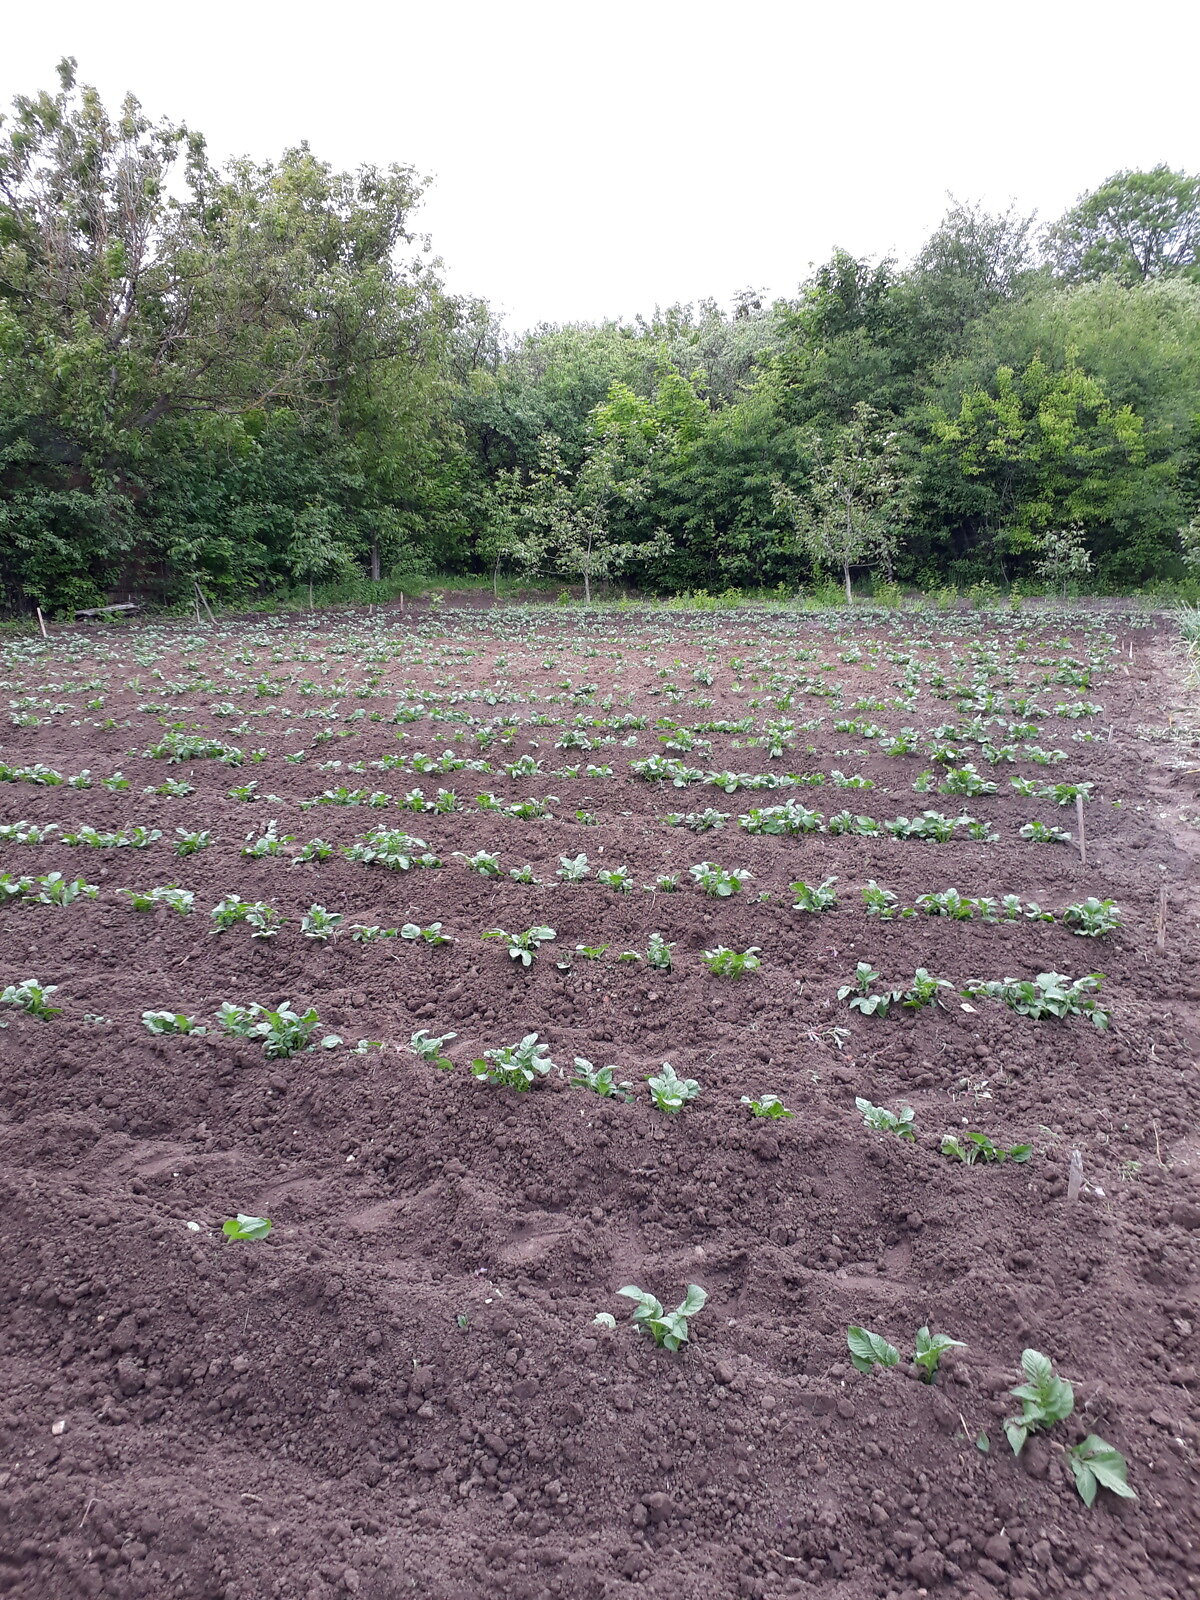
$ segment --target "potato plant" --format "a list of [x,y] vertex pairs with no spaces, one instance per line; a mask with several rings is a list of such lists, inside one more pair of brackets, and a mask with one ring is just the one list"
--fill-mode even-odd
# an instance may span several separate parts
[[695,1284],[689,1284],[684,1298],[674,1311],[666,1312],[656,1297],[634,1285],[626,1285],[616,1292],[634,1302],[633,1323],[636,1328],[651,1335],[655,1345],[676,1353],[690,1339],[689,1323],[703,1308],[708,1298],[706,1290]]
[[539,1041],[538,1033],[529,1033],[515,1044],[485,1050],[483,1056],[472,1060],[470,1070],[477,1081],[522,1092],[530,1090],[536,1082],[549,1076],[555,1065],[547,1053],[548,1047]]

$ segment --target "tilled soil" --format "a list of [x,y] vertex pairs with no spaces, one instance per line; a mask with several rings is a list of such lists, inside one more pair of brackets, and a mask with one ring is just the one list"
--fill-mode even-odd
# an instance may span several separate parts
[[[100,885],[95,902],[7,908],[0,919],[0,982],[53,982],[62,1015],[42,1022],[6,1005],[0,1035],[0,1194],[3,1204],[0,1588],[32,1600],[303,1597],[734,1597],[1096,1596],[1177,1600],[1200,1589],[1195,1342],[1200,1143],[1194,1113],[1196,862],[1162,805],[1195,779],[1138,736],[1172,693],[1168,636],[1114,622],[1110,667],[1082,691],[1038,687],[1040,700],[1097,699],[1102,717],[1044,722],[1039,742],[1069,752],[1060,766],[980,766],[1002,789],[962,803],[1000,842],[746,836],[737,814],[785,799],[882,817],[961,808],[957,797],[912,793],[922,756],[891,758],[831,721],[856,714],[816,697],[780,712],[730,656],[813,648],[851,702],[891,694],[896,668],[853,659],[846,622],[543,611],[229,624],[195,657],[183,629],[100,630],[10,652],[7,689],[75,708],[8,731],[2,760],[128,777],[128,792],[2,783],[2,820],[162,828],[147,850],[2,843],[0,867],[21,875],[58,869]],[[859,1018],[836,995],[862,958],[898,982],[921,966],[951,980],[1101,971],[1112,1025],[1033,1020],[950,991],[942,1008]],[[695,767],[863,774],[877,787],[740,793],[639,782],[627,765],[657,748],[654,717],[690,723],[751,715],[826,719],[778,761],[724,733]],[[416,686],[484,720],[507,710],[523,718],[514,742],[487,759],[613,764],[614,778],[379,772],[369,762],[400,749],[441,753],[462,724],[379,721]],[[1021,896],[1053,910],[1092,894],[1118,901],[1123,929],[1093,941],[1056,924],[868,918],[858,890],[873,878],[909,903],[926,890]],[[345,845],[381,823],[420,835],[446,866],[397,874],[342,859],[242,858],[240,844],[273,817],[283,833]],[[557,1073],[524,1096],[474,1081],[469,1060],[536,1030],[558,1065],[613,1062],[637,1090],[629,1104],[573,1089]],[[212,1025],[221,1001],[311,1004],[346,1044],[277,1060]],[[1045,1352],[1075,1385],[1076,1415],[1013,1455],[1002,1431],[1025,1346]],[[275,711],[235,743],[271,752],[244,767],[142,758],[165,718],[230,737],[209,707],[223,698]],[[908,1366],[864,1376],[849,1363],[847,1325],[876,1329],[908,1354],[920,1325],[965,1341],[929,1386]],[[1008,773],[1093,783],[1086,866],[1073,845],[1031,846],[1016,831],[1033,816],[1074,829],[1074,811],[1011,793]],[[678,1355],[634,1331],[618,1287],[636,1283],[673,1305],[693,1281],[710,1296]],[[362,923],[442,922],[454,945],[305,940],[297,920],[313,901]],[[1125,1453],[1137,1501],[1078,1499],[1062,1450],[1094,1431]],[[467,809],[446,815],[298,804],[339,783],[391,792],[454,786]],[[641,712],[653,725],[593,751],[553,748],[564,727],[529,724],[539,709],[558,719]],[[267,901],[292,919],[273,941],[210,932],[208,909],[228,892]],[[312,737],[296,682],[324,670],[349,683],[332,739],[287,763]],[[941,1135],[966,1126],[1035,1150],[1028,1163],[967,1167],[940,1154]],[[172,882],[197,892],[193,914],[133,913],[114,891]],[[643,1081],[666,1059],[703,1089],[677,1116],[654,1110]],[[560,855],[633,868],[633,892],[555,881]],[[557,930],[528,972],[479,934],[537,924]],[[761,947],[762,969],[738,982],[711,977],[699,958],[714,945]],[[1055,621],[1023,628],[1035,654],[1092,647],[1102,634]],[[705,858],[754,874],[737,896],[705,898],[686,870]],[[854,1099],[915,1110],[916,1143],[866,1129]],[[965,618],[914,653],[925,662],[991,639],[993,623]],[[523,821],[473,809],[485,788],[504,800],[555,794],[552,818]],[[793,912],[789,882],[836,877],[840,905],[821,916]],[[139,1014],[165,1007],[206,1021],[206,1037],[151,1037]],[[916,709],[871,712],[892,730],[957,719],[927,688]],[[486,848],[542,884],[486,879],[453,854]],[[654,931],[675,945],[672,972],[614,959]],[[406,1049],[419,1027],[454,1034],[446,1073]],[[227,1243],[220,1224],[238,1211],[274,1220],[266,1242]],[[216,845],[181,861],[169,849],[176,827],[213,829]],[[730,818],[700,836],[661,819],[712,805]],[[909,619],[862,628],[889,648],[932,627]],[[780,1095],[795,1117],[756,1121],[739,1097]],[[217,687],[172,695],[160,684],[188,674],[195,659]],[[142,794],[169,775],[195,785],[184,798]],[[1067,1199],[1070,1152],[1081,1152],[1085,1185]],[[84,711],[83,681],[104,683],[104,709]],[[664,871],[683,875],[678,893],[644,891]],[[263,799],[241,804],[226,793],[253,778]],[[1168,885],[1165,948],[1157,948],[1160,883]],[[599,961],[564,957],[579,945],[609,945]],[[714,686],[691,676],[716,651]],[[684,698],[663,699],[662,663]]]

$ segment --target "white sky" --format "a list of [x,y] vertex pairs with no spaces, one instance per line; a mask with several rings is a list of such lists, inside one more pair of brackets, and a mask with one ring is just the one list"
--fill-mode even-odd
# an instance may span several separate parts
[[435,179],[415,225],[431,234],[452,289],[486,295],[518,328],[540,320],[593,319],[711,295],[723,301],[746,284],[788,294],[836,243],[860,254],[911,253],[941,217],[948,193],[1002,209],[1012,197],[1047,221],[1114,170],[1158,163],[1200,171],[1195,85],[1200,9],[1194,0],[1154,0],[1131,11],[1108,0],[861,0],[856,4],[787,0],[609,0],[602,5],[524,0],[314,4],[309,0],[207,0],[199,6],[128,0],[116,10],[89,0],[8,3],[0,55],[0,106],[17,93],[55,87],[54,63],[67,53],[110,102],[132,88],[149,112],[183,119],[206,134],[212,154],[269,157],[303,138],[335,166],[406,161]]

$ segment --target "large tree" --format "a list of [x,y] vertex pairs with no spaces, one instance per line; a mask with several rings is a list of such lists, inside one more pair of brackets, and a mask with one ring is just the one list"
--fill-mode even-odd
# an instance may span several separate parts
[[1113,175],[1095,190],[1083,196],[1049,232],[1047,245],[1058,272],[1069,278],[1092,279],[1112,274],[1127,284],[1181,272],[1196,266],[1200,255],[1200,177],[1159,165],[1147,171],[1122,171]]

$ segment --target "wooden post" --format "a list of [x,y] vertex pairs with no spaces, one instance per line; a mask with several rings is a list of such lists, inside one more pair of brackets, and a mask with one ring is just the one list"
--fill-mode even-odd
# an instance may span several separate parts
[[[194,582],[195,592],[199,603],[202,603],[210,621],[215,627],[215,617],[200,585],[197,578],[194,577]],[[199,620],[199,605],[197,608],[197,620]]]
[[1076,795],[1076,808],[1079,850],[1082,864],[1086,866],[1087,862],[1084,816],[1084,800],[1082,795]]
[[41,608],[38,605],[36,609],[41,635],[44,638],[48,638],[48,634]]

